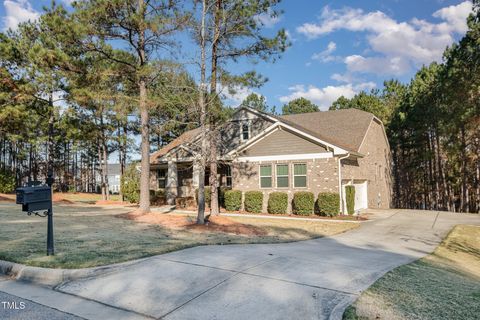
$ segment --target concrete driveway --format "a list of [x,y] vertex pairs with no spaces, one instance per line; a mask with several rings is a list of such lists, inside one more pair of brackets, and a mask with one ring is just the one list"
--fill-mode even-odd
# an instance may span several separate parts
[[376,212],[375,219],[350,232],[332,237],[286,244],[207,246],[188,249],[150,258],[115,272],[94,278],[66,283],[55,290],[93,300],[119,309],[128,310],[147,317],[171,319],[340,319],[344,310],[359,294],[385,273],[395,267],[412,261],[431,253],[455,224],[480,224],[480,216],[472,215],[405,210]]

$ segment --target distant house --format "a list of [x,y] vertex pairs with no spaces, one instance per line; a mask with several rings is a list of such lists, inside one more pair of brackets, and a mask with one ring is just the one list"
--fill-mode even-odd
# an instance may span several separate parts
[[[120,192],[121,174],[121,165],[119,164],[108,164],[108,171],[107,176],[109,188],[109,192],[113,194],[117,194]],[[97,186],[101,186],[101,177],[99,171],[97,171],[96,178],[96,182]]]
[[[351,109],[280,116],[275,116],[244,107],[239,109],[221,129],[221,142],[218,148],[219,160],[218,177],[221,185],[242,191],[259,190],[264,193],[264,210],[269,194],[274,191],[283,191],[288,193],[291,200],[295,191],[311,191],[316,195],[320,192],[338,192],[342,201],[341,210],[345,213],[345,186],[352,184],[355,188],[355,210],[369,208],[389,208],[391,203],[390,156],[388,142],[382,122],[372,114],[356,109]],[[198,155],[200,148],[200,129],[195,129],[186,132],[166,146],[151,155],[151,189],[165,189],[168,201],[173,204],[176,197],[193,197],[198,186]],[[205,181],[208,186],[208,167]]]

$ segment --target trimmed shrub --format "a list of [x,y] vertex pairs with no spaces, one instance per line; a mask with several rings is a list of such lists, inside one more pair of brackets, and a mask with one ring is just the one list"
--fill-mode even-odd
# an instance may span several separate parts
[[0,173],[0,193],[10,193],[14,191],[16,186],[15,177],[12,173],[6,170],[1,170]]
[[[211,191],[210,186],[205,186],[204,189],[205,202],[205,206],[210,206],[211,196]],[[195,191],[195,197],[197,205],[198,205],[198,187]]]
[[222,187],[224,186],[220,187],[219,186],[218,190],[219,206],[225,208],[225,192],[232,189],[230,188],[232,187]]
[[330,217],[337,216],[339,212],[340,201],[339,194],[337,193],[332,193],[327,192],[323,193],[318,193],[318,198],[316,202],[316,212],[321,215]]
[[284,192],[273,192],[269,194],[268,205],[268,213],[277,214],[285,214],[287,213],[288,203],[288,194]]
[[292,210],[293,214],[300,215],[309,215],[313,214],[314,206],[314,195],[312,192],[302,191],[300,192],[295,192],[294,195],[292,203]]
[[194,207],[196,203],[194,197],[177,197],[175,200],[176,207],[177,206],[181,208]]
[[260,191],[247,191],[245,194],[244,207],[247,212],[260,213],[262,212],[263,202],[263,193]]
[[238,190],[229,190],[225,192],[225,209],[229,211],[236,211],[240,210],[242,202],[242,192]]
[[355,187],[353,186],[346,186],[345,188],[346,206],[347,212],[349,215],[353,215],[354,213],[355,192]]
[[164,189],[155,190],[151,190],[150,188],[150,201],[151,205],[161,206],[166,204],[166,194]]
[[139,203],[140,185],[140,174],[137,169],[135,164],[131,164],[126,168],[121,180],[121,189],[124,196],[125,200],[131,203]]

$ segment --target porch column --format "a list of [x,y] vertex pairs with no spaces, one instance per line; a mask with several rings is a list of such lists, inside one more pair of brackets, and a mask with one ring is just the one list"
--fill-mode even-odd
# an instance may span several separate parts
[[178,189],[177,191],[178,183],[177,164],[175,161],[169,160],[168,163],[167,177],[166,186],[166,196],[167,204],[171,205],[175,205],[175,200],[178,194]]
[[192,179],[192,184],[195,189],[197,189],[199,186],[200,179],[199,181],[200,173],[200,163],[196,158],[193,162]]

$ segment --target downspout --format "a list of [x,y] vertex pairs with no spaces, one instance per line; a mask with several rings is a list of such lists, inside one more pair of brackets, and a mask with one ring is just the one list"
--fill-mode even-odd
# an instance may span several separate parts
[[338,184],[339,190],[340,206],[340,210],[341,214],[344,214],[345,213],[344,206],[343,195],[342,180],[341,161],[342,160],[347,158],[351,155],[348,152],[345,156],[341,157],[338,158],[338,180],[339,178]]

